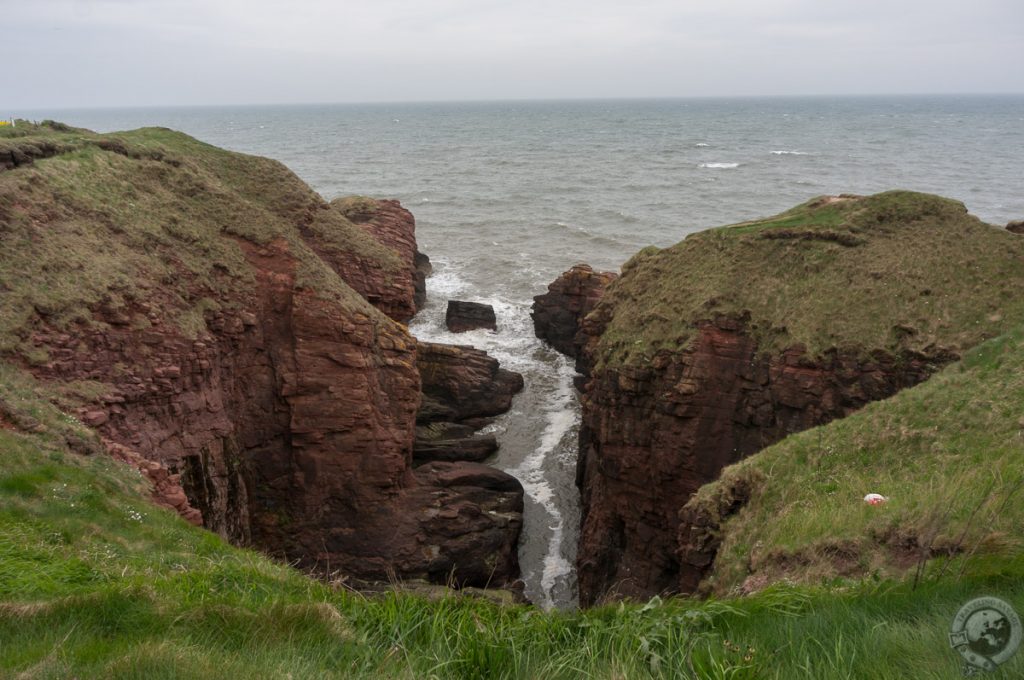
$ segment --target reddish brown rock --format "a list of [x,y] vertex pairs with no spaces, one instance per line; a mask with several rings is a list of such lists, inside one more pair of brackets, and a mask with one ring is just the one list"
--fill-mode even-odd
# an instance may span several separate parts
[[492,305],[465,301],[449,300],[446,311],[445,323],[449,331],[459,333],[479,329],[497,330],[495,314]]
[[357,199],[337,199],[331,203],[331,209],[342,211],[347,218],[385,247],[397,255],[399,267],[391,271],[382,268],[380,260],[360,257],[348,251],[336,252],[320,247],[314,242],[313,247],[338,273],[349,285],[375,306],[394,320],[407,323],[426,302],[425,278],[430,272],[429,258],[416,250],[415,219],[397,200],[381,200],[361,197]]
[[499,362],[482,351],[469,346],[440,344],[423,342],[419,344],[417,363],[422,381],[423,401],[418,422],[425,423],[441,421],[455,422],[498,415],[509,410],[513,396],[523,389],[524,382],[520,374],[500,368]]
[[1016,234],[1024,234],[1024,220],[1010,221],[1006,226],[1006,230]]
[[[147,330],[97,324],[73,334],[40,331],[36,345],[46,348],[51,361],[34,372],[43,380],[92,380],[110,385],[99,403],[83,411],[107,440],[144,458],[144,464],[122,454],[154,483],[154,499],[240,545],[252,545],[307,568],[344,573],[363,579],[426,578],[477,586],[498,586],[519,576],[515,552],[520,527],[521,493],[515,480],[497,471],[457,475],[414,471],[411,464],[416,416],[421,402],[416,341],[402,328],[354,297],[348,302],[322,297],[296,283],[296,264],[284,239],[262,245],[239,242],[256,276],[250,298],[234,300],[227,310],[207,312],[204,331],[191,340],[153,314]],[[490,395],[478,383],[463,390],[450,380],[457,412],[468,414],[495,411],[512,397]],[[460,349],[455,356],[472,356],[469,367],[448,366],[455,373],[506,386],[510,378],[482,353]]]
[[103,442],[108,455],[137,469],[152,485],[151,498],[155,504],[175,511],[192,524],[198,526],[203,526],[202,513],[191,505],[181,484],[180,475],[174,474],[162,463],[145,459],[138,452],[105,438]]
[[[655,594],[692,591],[710,562],[707,555],[715,546],[701,540],[699,528],[679,519],[679,510],[698,487],[716,478],[722,468],[792,433],[839,418],[873,401],[925,380],[938,366],[956,357],[948,353],[891,355],[878,351],[866,358],[857,353],[828,352],[819,361],[811,361],[799,346],[777,354],[756,353],[756,341],[746,331],[746,319],[720,317],[698,323],[697,339],[683,352],[660,351],[647,366],[598,370],[589,379],[582,399],[583,415],[577,480],[582,492],[583,516],[578,562],[579,587],[583,606],[618,597],[646,598]],[[600,334],[600,318],[587,320],[594,338]]]
[[418,356],[423,392],[413,453],[416,465],[432,461],[482,461],[498,450],[498,443],[494,435],[480,435],[475,432],[492,417],[510,410],[513,396],[523,388],[523,380],[520,374],[500,368],[499,362],[480,350],[471,347],[420,342]]
[[571,357],[577,358],[577,371],[586,372],[579,362],[582,355],[581,348],[586,342],[586,337],[579,334],[582,321],[596,307],[608,285],[619,276],[613,272],[595,272],[588,264],[578,264],[562,274],[548,286],[548,292],[535,297],[531,315],[537,337],[547,341],[558,351]]
[[[423,577],[474,585],[499,584],[515,576],[521,490],[511,477],[458,464],[414,471],[411,456],[421,396],[416,342],[401,323],[414,314],[428,263],[416,251],[414,218],[396,202],[357,198],[327,203],[277,161],[219,150],[167,129],[108,136],[77,129],[65,142],[50,142],[51,132],[30,124],[0,173],[0,222],[14,231],[0,251],[0,270],[20,273],[11,300],[22,306],[1,319],[5,361],[29,371],[101,435],[111,453],[136,466],[152,484],[155,500],[239,544],[252,545],[301,566],[366,580]],[[501,400],[476,387],[455,390],[457,408],[475,411]],[[497,385],[506,377],[484,358],[473,357],[468,369],[449,368],[470,378],[489,369]],[[100,451],[97,441],[65,435],[69,448],[90,456]],[[79,148],[105,168],[103,173],[82,172],[80,158],[64,156]],[[96,199],[113,191],[134,197],[129,211]],[[5,417],[1,426],[33,431],[43,423]],[[67,267],[57,266],[39,253],[68,253]],[[89,243],[102,244],[102,266],[87,252]],[[70,199],[65,191],[69,176],[81,191]]]

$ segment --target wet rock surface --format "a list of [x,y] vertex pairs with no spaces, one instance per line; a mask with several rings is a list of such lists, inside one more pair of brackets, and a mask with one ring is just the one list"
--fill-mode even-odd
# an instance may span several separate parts
[[514,395],[523,389],[523,379],[520,374],[500,368],[499,362],[483,351],[470,346],[420,342],[417,357],[417,364],[422,382],[423,402],[418,419],[421,423],[444,421],[449,422],[460,422],[475,418],[485,418],[502,414],[510,409]]
[[413,460],[416,465],[432,461],[461,461],[481,462],[498,450],[499,445],[495,436],[488,434],[476,434],[477,428],[462,424],[437,422],[416,428],[416,439],[413,452]]
[[523,380],[520,374],[500,368],[499,362],[482,351],[472,347],[420,342],[417,363],[422,380],[422,400],[418,415],[413,457],[417,465],[434,461],[483,461],[500,447],[492,434],[478,434],[478,430],[487,425],[492,418],[509,410],[513,396],[523,389]]
[[457,333],[479,329],[497,330],[495,313],[492,306],[487,304],[454,300],[448,300],[445,320],[446,326],[451,332]]

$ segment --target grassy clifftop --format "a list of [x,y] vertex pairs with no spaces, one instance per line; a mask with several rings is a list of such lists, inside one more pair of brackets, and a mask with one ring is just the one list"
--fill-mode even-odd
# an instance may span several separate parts
[[157,127],[103,135],[52,123],[0,128],[0,353],[21,349],[36,315],[55,327],[98,323],[92,312],[102,308],[107,316],[124,314],[132,323],[146,324],[135,303],[150,297],[158,298],[162,314],[188,333],[202,326],[202,313],[251,288],[253,278],[237,240],[241,238],[260,244],[280,237],[298,261],[299,284],[369,314],[377,313],[313,253],[303,238],[315,238],[320,249],[340,251],[395,272],[403,266],[400,259],[328,204],[278,161],[221,150],[169,129]]
[[[957,578],[965,554],[999,568],[1007,562],[1024,563],[1024,378],[1024,327],[1020,327],[968,351],[962,359],[920,385],[828,425],[794,435],[723,471],[720,480],[701,488],[688,507],[721,521],[722,546],[707,584],[720,593],[759,588],[778,580],[806,583],[862,578],[903,576],[928,562],[927,572]],[[736,488],[751,496],[733,516],[721,517],[733,502]],[[880,493],[890,498],[883,506],[869,506],[861,500],[866,493]]]
[[914,192],[895,191],[864,197],[819,197],[778,216],[696,233],[667,249],[644,249],[624,266],[621,278],[612,285],[600,306],[613,313],[599,345],[597,360],[604,364],[643,363],[659,350],[684,348],[694,335],[694,322],[721,314],[750,316],[749,328],[765,350],[803,344],[812,356],[833,347],[921,350],[935,346],[959,351],[1005,331],[1024,318],[1024,300],[1017,293],[1024,281],[1024,239],[975,219],[956,201]]

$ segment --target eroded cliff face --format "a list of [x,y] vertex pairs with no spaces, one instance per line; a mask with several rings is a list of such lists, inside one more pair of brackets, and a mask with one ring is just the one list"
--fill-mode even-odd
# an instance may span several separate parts
[[[154,500],[240,544],[253,546],[315,571],[366,580],[421,578],[455,585],[502,586],[518,578],[516,547],[521,522],[522,489],[514,479],[482,465],[441,461],[413,469],[412,454],[422,389],[415,340],[397,320],[413,315],[426,264],[416,253],[413,217],[395,201],[358,200],[369,216],[353,226],[276,162],[214,150],[168,130],[129,133],[124,153],[107,152],[85,131],[67,132],[67,148],[88,148],[102,172],[83,175],[76,184],[82,191],[134,183],[134,210],[98,215],[91,194],[61,195],[61,167],[77,173],[78,166],[25,165],[0,174],[2,229],[25,235],[0,260],[41,285],[16,289],[5,302],[26,298],[23,326],[2,325],[15,344],[4,360],[19,362],[55,391],[73,393],[79,419],[100,432],[110,454],[135,466],[154,483]],[[49,252],[74,254],[83,226],[96,232],[118,256],[103,269],[54,272],[43,265]],[[135,143],[160,147],[160,159],[132,152]],[[68,285],[66,297],[43,301],[40,291]],[[68,321],[55,312],[73,305],[79,294],[77,316]],[[139,249],[136,236],[150,239],[151,249]],[[47,163],[66,163],[60,153]]]
[[314,239],[312,244],[349,285],[376,307],[396,321],[407,323],[426,302],[425,280],[431,269],[428,257],[417,250],[414,216],[396,200],[378,200],[361,197],[332,200],[331,207],[340,211],[352,222],[381,244],[396,254],[402,265],[397,271],[385,271],[374,259],[355,257],[349,252],[323,252],[316,248]]
[[49,380],[102,382],[112,388],[95,403],[83,407],[79,416],[102,433],[122,459],[134,463],[157,483],[157,500],[239,544],[250,544],[309,568],[342,573],[363,579],[420,578],[463,585],[503,585],[518,578],[516,547],[521,522],[522,491],[517,482],[497,470],[468,463],[449,463],[413,470],[411,454],[421,390],[415,341],[400,326],[368,310],[349,309],[297,288],[295,262],[283,240],[260,246],[242,243],[258,277],[254,295],[237,312],[210,314],[207,333],[191,341],[153,315],[153,325],[143,334],[121,326],[82,335],[36,334],[36,346],[47,348],[53,361],[36,373]]
[[596,272],[589,264],[577,264],[562,274],[548,286],[548,292],[535,297],[531,315],[537,337],[546,341],[560,352],[577,359],[576,370],[581,373],[587,373],[589,369],[582,363],[587,359],[582,349],[588,337],[580,333],[582,321],[594,310],[607,288],[619,275],[612,272]]
[[[658,594],[695,591],[713,564],[719,543],[717,518],[682,510],[693,493],[725,467],[791,434],[847,415],[871,401],[883,399],[924,380],[978,342],[1001,332],[1024,312],[1013,300],[1013,279],[1021,278],[1021,249],[1011,235],[971,218],[960,203],[921,194],[891,192],[870,197],[842,196],[814,200],[780,216],[696,234],[669,249],[645,249],[624,266],[621,277],[596,286],[590,268],[574,267],[549,286],[549,293],[535,298],[534,318],[537,334],[577,360],[583,417],[576,479],[582,495],[582,523],[577,565],[581,604],[586,606],[623,597],[643,599]],[[744,503],[751,490],[738,488],[716,511],[726,516]]]
[[950,353],[891,355],[880,351],[865,359],[857,352],[831,352],[819,360],[811,359],[799,345],[775,354],[758,353],[756,342],[746,330],[746,319],[722,317],[699,322],[693,345],[681,353],[659,352],[647,367],[600,370],[588,381],[583,398],[583,421],[578,476],[584,511],[578,564],[581,601],[587,606],[606,598],[645,598],[657,593],[694,592],[714,556],[714,547],[691,542],[692,524],[679,516],[681,506],[700,486],[717,478],[723,468],[793,433],[845,416],[869,402],[886,397],[926,379],[941,365],[956,358]]

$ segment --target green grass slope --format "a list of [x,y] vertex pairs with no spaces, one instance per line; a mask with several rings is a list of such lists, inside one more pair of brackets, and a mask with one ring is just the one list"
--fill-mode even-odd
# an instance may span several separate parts
[[[25,341],[37,317],[56,327],[98,323],[91,310],[131,317],[133,324],[147,325],[145,315],[136,313],[138,300],[157,300],[162,312],[188,334],[201,328],[203,312],[245,294],[254,281],[237,239],[241,238],[257,243],[283,238],[299,262],[299,284],[368,314],[376,313],[309,249],[303,237],[314,237],[322,249],[346,252],[388,270],[399,270],[402,261],[318,196],[281,163],[269,159],[230,152],[161,127],[99,135],[57,123],[0,128],[0,354],[19,350],[33,359]],[[14,159],[15,167],[3,170],[2,159]]]
[[833,347],[921,350],[935,346],[960,351],[1003,332],[1024,319],[1024,299],[1016,293],[1024,282],[1024,239],[971,217],[961,203],[927,194],[896,191],[865,197],[825,197],[810,201],[776,217],[695,233],[668,249],[645,248],[623,267],[623,275],[611,286],[600,306],[615,310],[595,356],[599,365],[646,362],[657,350],[685,348],[694,335],[694,322],[720,314],[750,314],[750,329],[765,351],[803,343],[811,356]]
[[[0,675],[9,678],[453,678],[611,678],[866,678],[961,678],[961,663],[948,646],[948,628],[957,608],[979,593],[999,595],[1024,612],[1024,562],[970,557],[962,574],[926,579],[916,590],[907,582],[860,582],[841,591],[812,587],[774,587],[744,599],[700,601],[684,599],[600,608],[580,613],[545,613],[526,606],[504,606],[468,597],[445,596],[435,600],[397,592],[369,598],[310,579],[255,552],[237,548],[149,503],[139,474],[102,456],[73,453],[94,447],[93,434],[51,404],[51,395],[26,374],[6,366],[0,370]],[[1019,677],[1024,671],[1024,654],[991,677]]]
[[[723,541],[708,584],[720,593],[761,587],[781,579],[798,583],[843,582],[844,578],[897,576],[916,571],[956,579],[963,566],[963,555],[994,564],[1024,560],[1024,326],[974,348],[925,383],[868,406],[847,418],[794,435],[725,470],[719,480],[700,489],[689,505],[714,518],[731,504],[735,488],[752,487],[750,501],[721,524]],[[884,505],[870,506],[861,499],[870,491],[890,498]]]

